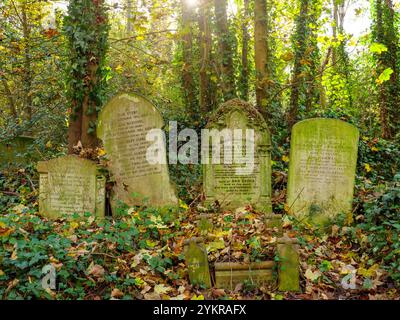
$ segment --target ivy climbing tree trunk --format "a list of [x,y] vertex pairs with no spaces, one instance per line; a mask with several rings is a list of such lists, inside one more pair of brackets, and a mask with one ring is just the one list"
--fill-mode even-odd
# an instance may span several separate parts
[[232,99],[236,97],[235,80],[235,75],[233,62],[234,48],[234,39],[229,29],[227,14],[227,0],[214,0],[216,21],[217,37],[219,47],[218,64],[219,68],[218,72],[220,76],[220,84],[222,88],[224,101]]
[[199,82],[199,93],[200,97],[199,100],[200,108],[201,112],[205,115],[213,109],[214,101],[213,97],[214,93],[212,86],[211,79],[212,69],[212,38],[210,18],[210,0],[201,0],[199,7],[199,25],[200,37],[199,41],[200,45],[200,56],[201,64],[199,74],[200,79]]
[[313,104],[320,102],[319,90],[319,86],[318,82],[320,77],[318,73],[320,62],[319,52],[317,44],[316,27],[320,15],[321,5],[320,0],[301,0],[300,5],[300,11],[295,21],[295,32],[293,36],[292,43],[294,54],[294,63],[291,80],[291,91],[289,109],[287,115],[287,120],[289,131],[299,118],[299,111],[307,113],[311,111]]
[[[68,147],[69,153],[74,153],[74,148],[80,141],[84,148],[94,148],[99,144],[95,133],[97,114],[101,107],[103,100],[105,85],[105,56],[107,48],[108,31],[109,29],[105,4],[105,0],[71,0],[68,9],[68,14],[65,19],[65,32],[68,40],[70,62],[67,76],[68,82],[68,95],[70,106],[70,112],[68,134]],[[85,15],[81,14],[85,11]]]
[[249,94],[249,61],[248,56],[250,35],[249,34],[249,0],[244,0],[243,5],[242,21],[241,25],[242,33],[242,41],[241,64],[241,69],[239,83],[240,98],[248,102]]
[[24,61],[24,74],[23,78],[24,92],[24,109],[25,117],[28,121],[31,120],[33,112],[32,107],[32,91],[31,93],[33,75],[32,72],[31,62],[32,57],[31,52],[31,29],[28,18],[28,14],[27,1],[23,0],[21,7],[21,19],[23,35]]
[[400,130],[400,98],[399,71],[397,61],[398,49],[398,39],[395,21],[395,14],[392,0],[375,0],[374,35],[374,40],[377,42],[386,46],[387,51],[381,52],[377,57],[377,74],[382,75],[387,74],[391,77],[386,81],[378,81],[380,117],[382,129],[382,136],[386,139],[393,139]]
[[193,26],[194,16],[193,11],[188,4],[186,0],[181,0],[182,12],[182,58],[183,62],[182,73],[182,85],[184,97],[186,105],[186,109],[188,113],[188,118],[192,120],[195,126],[199,125],[199,118],[200,116],[198,108],[198,102],[196,94],[197,93],[195,81],[193,74]]
[[267,118],[267,94],[269,78],[268,75],[268,48],[267,39],[268,31],[267,20],[268,18],[266,0],[255,0],[254,3],[255,34],[254,38],[255,48],[254,46],[255,54],[256,84],[256,100],[257,108],[264,117]]

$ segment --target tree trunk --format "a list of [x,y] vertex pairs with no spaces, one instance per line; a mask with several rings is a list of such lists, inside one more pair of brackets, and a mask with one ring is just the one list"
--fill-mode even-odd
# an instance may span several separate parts
[[308,4],[308,0],[302,0],[301,3],[300,13],[297,19],[296,24],[295,39],[294,43],[295,53],[295,59],[294,66],[292,74],[291,86],[292,90],[291,91],[289,111],[287,117],[288,126],[290,130],[297,120],[298,114],[298,109],[300,93],[302,67],[301,60],[305,54],[306,46],[306,30],[307,26]]
[[21,15],[23,32],[24,54],[24,71],[23,78],[24,94],[23,105],[24,111],[26,115],[26,119],[29,121],[31,120],[33,111],[32,110],[32,94],[31,90],[32,86],[32,79],[31,56],[30,48],[31,44],[31,30],[28,19],[27,12],[27,4],[26,0],[23,0],[21,8]]
[[234,67],[233,65],[234,43],[233,37],[231,36],[228,24],[227,13],[227,0],[214,0],[215,11],[217,32],[217,36],[219,47],[219,64],[220,84],[222,87],[223,96],[225,101],[232,99],[236,97]]
[[390,80],[383,83],[379,86],[379,99],[380,115],[382,130],[382,137],[386,139],[393,139],[399,131],[400,123],[400,97],[399,95],[400,87],[398,82],[399,72],[397,64],[398,38],[395,23],[393,4],[391,0],[376,0],[376,41],[383,44],[389,49],[378,56],[378,74],[379,74],[389,67],[393,70]]
[[270,80],[268,76],[268,50],[267,37],[268,33],[266,0],[255,0],[254,4],[255,26],[255,57],[256,79],[256,98],[257,108],[266,119],[267,117],[267,110],[268,84]]
[[182,57],[183,61],[182,76],[182,84],[185,101],[189,119],[190,119],[196,127],[199,123],[199,113],[197,109],[197,105],[195,81],[193,77],[193,58],[192,54],[193,44],[193,35],[192,30],[193,16],[193,12],[188,5],[186,0],[182,0],[182,27],[183,31],[182,40]]
[[15,102],[13,95],[8,85],[7,80],[3,77],[1,78],[5,93],[9,102],[9,104],[10,112],[14,119],[17,119],[18,116],[17,113]]
[[249,0],[244,0],[244,5],[242,17],[243,17],[242,26],[242,47],[241,60],[242,66],[241,64],[240,85],[240,89],[241,99],[248,101],[249,95],[249,70],[248,53],[248,49],[250,37],[248,29],[249,17]]
[[133,29],[132,22],[132,9],[133,11],[132,4],[132,0],[127,0],[126,5],[126,29],[128,36],[131,36],[132,34]]
[[199,87],[200,93],[200,108],[202,113],[206,114],[213,109],[213,103],[211,85],[211,81],[210,77],[212,70],[211,66],[212,42],[212,38],[210,26],[210,0],[201,0],[199,8],[200,49],[201,65],[199,73],[200,75],[200,83]]

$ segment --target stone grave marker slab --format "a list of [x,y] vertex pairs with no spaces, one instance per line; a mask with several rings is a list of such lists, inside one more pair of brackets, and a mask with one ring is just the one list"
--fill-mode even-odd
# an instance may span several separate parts
[[38,163],[37,167],[40,177],[39,200],[39,212],[44,216],[53,219],[61,218],[64,214],[69,215],[78,214],[82,216],[86,213],[90,213],[99,218],[103,218],[105,214],[105,178],[98,171],[97,165],[92,161],[80,158],[74,155],[70,155],[46,161],[42,161]]
[[357,128],[350,124],[336,119],[310,119],[297,123],[293,128],[292,133],[288,182],[287,204],[291,213],[300,219],[305,219],[317,226],[325,226],[339,214],[351,212],[357,159],[359,132]]
[[[268,127],[261,114],[249,104],[238,99],[234,99],[223,104],[213,115],[206,128],[210,133],[208,143],[202,142],[203,183],[206,200],[206,204],[212,204],[217,201],[224,208],[233,210],[250,204],[257,209],[268,213],[272,213],[271,198],[271,141]],[[253,155],[253,166],[249,166],[249,155],[246,143],[252,141],[254,146]],[[247,135],[246,130],[255,130],[252,137]],[[219,164],[214,161],[215,157],[219,152],[220,156]],[[235,161],[236,156],[243,157],[244,162]],[[235,136],[234,130],[242,132],[241,136]],[[232,153],[224,147],[231,145]],[[230,136],[225,137],[225,132],[231,132]],[[221,142],[219,150],[214,146]],[[211,133],[219,132],[219,137]],[[208,154],[209,160],[203,160]],[[235,144],[238,144],[238,148],[234,148]],[[239,174],[240,169],[245,169]]]
[[188,269],[190,283],[194,285],[203,285],[207,288],[211,288],[211,280],[209,268],[208,257],[202,238],[193,238],[185,241],[185,249],[184,251],[186,264]]
[[19,136],[12,139],[0,143],[0,167],[5,167],[19,165],[23,165],[28,163],[30,159],[29,155],[33,156],[36,155],[36,151],[31,150],[35,139],[33,137],[23,136]]
[[149,141],[146,137],[150,130],[163,128],[163,120],[160,113],[153,104],[143,97],[133,94],[122,94],[115,97],[104,107],[99,116],[97,130],[97,135],[103,142],[105,150],[110,161],[109,165],[112,176],[116,183],[113,189],[113,208],[118,200],[129,205],[143,205],[143,198],[147,199],[147,204],[155,206],[177,205],[178,201],[170,181],[166,156],[165,140],[161,142],[155,153],[163,159],[158,163],[152,163],[148,161],[150,147],[154,145],[154,141]]

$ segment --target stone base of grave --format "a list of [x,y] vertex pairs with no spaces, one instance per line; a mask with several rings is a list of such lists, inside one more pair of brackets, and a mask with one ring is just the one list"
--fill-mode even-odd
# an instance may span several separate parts
[[240,284],[249,283],[254,284],[259,286],[273,281],[273,270],[275,263],[272,261],[263,261],[265,262],[253,263],[215,263],[215,277],[216,287],[221,289],[230,290],[234,290]]
[[277,248],[279,259],[279,291],[285,291],[300,292],[299,272],[300,266],[299,260],[298,245],[298,240],[289,237],[285,235],[284,237],[278,239],[278,243]]

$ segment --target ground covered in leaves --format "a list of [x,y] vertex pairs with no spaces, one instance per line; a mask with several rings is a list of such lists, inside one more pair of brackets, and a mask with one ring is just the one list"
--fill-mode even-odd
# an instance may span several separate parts
[[[283,218],[283,232],[299,239],[301,262],[301,293],[276,292],[276,285],[262,287],[247,285],[238,287],[232,292],[219,289],[207,289],[190,285],[184,259],[183,248],[184,240],[193,237],[204,236],[211,266],[217,261],[255,261],[275,259],[275,243],[280,234],[279,229],[266,229],[262,213],[246,208],[232,212],[213,212],[212,217],[213,229],[205,232],[199,221],[199,215],[205,213],[181,203],[179,211],[168,209],[158,210],[144,207],[120,208],[121,218],[115,220],[108,218],[102,221],[96,221],[89,216],[77,221],[60,220],[55,222],[38,217],[34,203],[33,208],[20,203],[9,206],[7,213],[0,216],[0,298],[5,299],[212,299],[399,299],[400,291],[381,265],[369,257],[362,248],[368,240],[365,233],[355,227],[334,225],[329,234],[319,234],[309,228],[299,227],[288,215]],[[43,266],[53,264],[57,273],[57,290],[43,290],[41,283]]]

